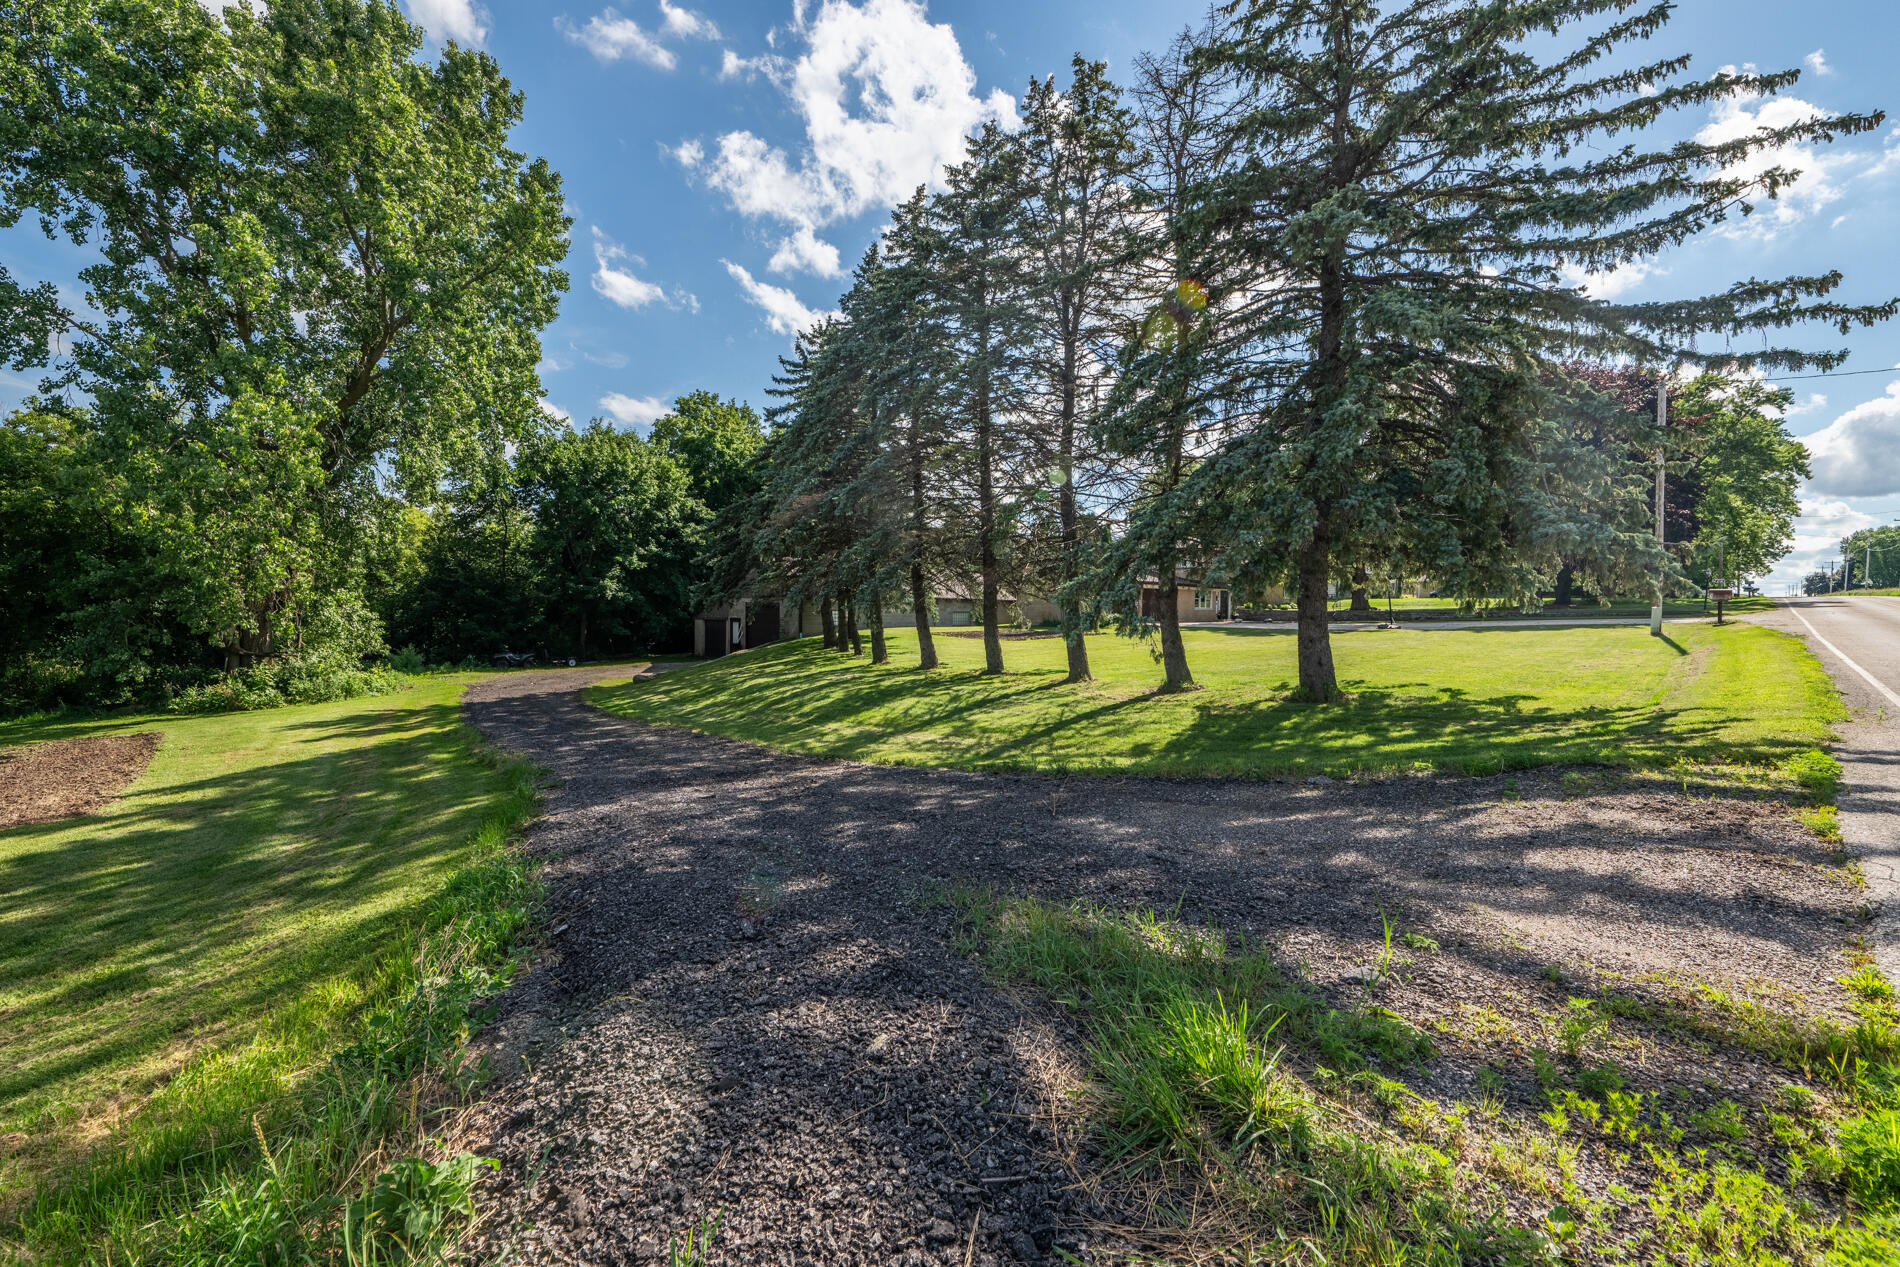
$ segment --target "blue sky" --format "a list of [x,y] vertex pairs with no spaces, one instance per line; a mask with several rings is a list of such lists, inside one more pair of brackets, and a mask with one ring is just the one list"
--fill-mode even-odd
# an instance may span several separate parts
[[[848,272],[883,224],[889,206],[957,156],[960,134],[985,117],[1009,117],[1029,77],[1064,73],[1074,51],[1107,60],[1113,75],[1199,14],[1199,6],[1110,0],[740,0],[623,0],[615,6],[403,0],[431,36],[486,47],[527,98],[517,145],[560,169],[576,224],[569,264],[574,284],[545,343],[543,379],[550,408],[642,427],[676,396],[703,387],[759,404],[796,324],[833,306]],[[1782,159],[1808,172],[1789,198],[1642,269],[1592,283],[1630,299],[1706,293],[1740,278],[1843,269],[1846,298],[1868,302],[1900,294],[1900,129],[1890,122],[1877,134]],[[1887,0],[1684,0],[1654,51],[1695,53],[1693,75],[1741,65],[1808,68],[1800,85],[1777,101],[1737,103],[1675,124],[1682,131],[1739,129],[1801,111],[1900,110],[1892,69],[1900,49],[1900,27]],[[1788,425],[1818,451],[1796,550],[1771,580],[1771,589],[1802,573],[1847,530],[1900,517],[1900,373],[1789,382],[1800,393]],[[84,254],[48,244],[22,228],[0,237],[0,258],[19,278],[69,280]],[[1852,347],[1849,371],[1900,365],[1900,322],[1866,333],[1801,332],[1808,345]],[[0,375],[0,406],[11,406],[32,383]]]

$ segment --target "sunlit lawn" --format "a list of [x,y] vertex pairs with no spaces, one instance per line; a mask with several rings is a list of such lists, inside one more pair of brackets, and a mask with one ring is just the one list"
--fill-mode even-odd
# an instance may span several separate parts
[[381,958],[400,945],[403,928],[461,861],[506,778],[476,759],[474,735],[459,723],[460,678],[436,678],[390,696],[220,716],[0,725],[0,743],[158,730],[164,741],[144,778],[101,816],[0,831],[0,1198],[70,1144],[94,1137],[196,1052],[252,1047],[267,1066],[288,1071],[324,1052],[330,1036],[362,1003]]
[[[1547,602],[1536,611],[1528,613],[1517,607],[1492,605],[1470,613],[1487,619],[1514,620],[1528,619],[1577,620],[1647,615],[1652,607],[1649,598],[1617,598],[1606,604],[1579,592],[1570,607],[1560,608]],[[1456,598],[1400,596],[1389,600],[1375,592],[1368,599],[1375,611],[1382,613],[1389,609],[1400,615],[1458,615],[1462,602]],[[1665,614],[1672,617],[1714,614],[1714,605],[1700,600],[1670,600],[1665,603]],[[1763,612],[1773,607],[1773,599],[1765,596],[1740,596],[1723,604],[1727,613]],[[1328,605],[1334,613],[1343,613],[1350,608],[1350,596],[1336,599]],[[1294,609],[1286,605],[1276,613],[1291,619]]]
[[1065,685],[1062,644],[1055,638],[1005,643],[1006,676],[983,677],[981,640],[947,635],[936,639],[945,667],[927,675],[915,667],[915,631],[893,631],[888,667],[824,651],[813,638],[771,646],[649,680],[594,688],[589,698],[612,711],[810,753],[880,762],[972,768],[1175,774],[1297,774],[1420,769],[1479,772],[1557,762],[1664,767],[1684,760],[1772,765],[1823,740],[1841,708],[1824,670],[1797,641],[1758,626],[1671,625],[1660,641],[1642,628],[1394,630],[1334,634],[1333,645],[1347,703],[1317,706],[1293,701],[1295,639],[1288,633],[1210,629],[1185,632],[1188,657],[1201,692],[1157,694],[1161,674],[1147,645],[1108,634],[1090,637],[1094,683]]

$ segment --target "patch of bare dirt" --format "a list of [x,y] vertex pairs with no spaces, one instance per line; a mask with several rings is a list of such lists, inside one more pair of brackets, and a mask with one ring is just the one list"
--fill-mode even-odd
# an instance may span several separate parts
[[143,774],[159,747],[161,736],[153,731],[144,733],[51,741],[0,750],[0,830],[21,825],[56,821],[99,812]]
[[[506,999],[489,1045],[498,1079],[454,1144],[501,1161],[471,1253],[478,1261],[548,1263],[666,1262],[668,1242],[705,1220],[721,1220],[712,1262],[967,1267],[1111,1260],[1141,1217],[1091,1182],[1059,1109],[1083,1045],[1060,1011],[991,986],[958,947],[959,917],[939,896],[956,885],[989,885],[1055,902],[1151,907],[1245,934],[1341,1007],[1378,988],[1380,1002],[1433,1033],[1442,1051],[1420,1088],[1447,1101],[1472,1096],[1485,1065],[1527,1044],[1551,1045],[1574,992],[1617,990],[1662,1007],[1697,982],[1811,1014],[1844,1012],[1842,951],[1861,926],[1863,898],[1828,861],[1829,852],[1774,802],[1686,795],[1666,781],[1595,775],[1586,796],[1554,770],[1506,777],[1289,782],[1050,778],[872,766],[779,754],[748,744],[616,718],[583,705],[575,694],[598,670],[494,678],[470,688],[466,713],[491,739],[547,765],[561,782],[527,846],[545,860],[553,908],[548,952]],[[1697,1101],[1767,1102],[1783,1080],[1765,1060],[1620,1018],[1604,1035],[1636,1086],[1695,1084]],[[1385,919],[1432,942],[1382,964]],[[1503,1092],[1514,1114],[1543,1107],[1529,1076],[1513,1071]]]

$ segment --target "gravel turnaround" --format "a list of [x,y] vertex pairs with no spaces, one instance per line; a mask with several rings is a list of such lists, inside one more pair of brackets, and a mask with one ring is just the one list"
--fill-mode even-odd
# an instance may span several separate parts
[[[1318,991],[1347,998],[1380,952],[1383,914],[1443,942],[1381,1000],[1418,1025],[1474,1004],[1562,1007],[1561,987],[1540,984],[1545,967],[1641,980],[1684,975],[1838,1010],[1841,955],[1859,896],[1819,864],[1823,850],[1776,805],[1682,796],[1665,783],[1610,779],[1590,795],[1567,797],[1556,772],[1483,779],[1416,778],[1309,783],[1001,776],[828,762],[609,716],[580,702],[599,669],[501,675],[470,688],[465,713],[492,741],[548,766],[557,783],[526,847],[546,860],[551,909],[546,951],[502,999],[498,1018],[478,1042],[497,1076],[451,1143],[499,1161],[469,1253],[478,1261],[594,1264],[665,1261],[670,1241],[715,1217],[714,1264],[995,1264],[1056,1262],[1053,1245],[1094,1262],[1141,1213],[1102,1207],[1060,1107],[1084,1065],[1081,1039],[1052,1005],[994,987],[956,947],[957,917],[939,896],[954,885],[986,884],[1051,900],[1154,907],[1261,939]],[[1429,1077],[1463,1078],[1453,1043]]]

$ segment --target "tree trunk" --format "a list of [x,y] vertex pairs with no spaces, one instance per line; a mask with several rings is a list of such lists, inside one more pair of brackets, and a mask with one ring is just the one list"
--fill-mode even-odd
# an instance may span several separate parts
[[869,604],[868,611],[872,651],[871,656],[873,665],[882,665],[888,663],[882,601],[874,598]]
[[1198,689],[1192,678],[1186,659],[1179,621],[1178,594],[1174,586],[1176,552],[1171,546],[1165,549],[1157,569],[1159,608],[1157,614],[1164,672],[1164,691],[1175,692]]
[[839,641],[830,597],[827,595],[822,598],[818,604],[821,627],[822,645],[824,649],[835,649]]
[[926,670],[935,669],[939,663],[929,622],[928,607],[928,596],[923,568],[920,562],[913,562],[911,572],[911,595],[920,656],[920,668]]
[[1553,606],[1563,608],[1571,608],[1573,601],[1574,577],[1574,567],[1566,561],[1561,567],[1555,580]]
[[1362,615],[1374,615],[1374,610],[1369,600],[1369,592],[1370,576],[1367,568],[1362,564],[1353,569],[1351,599],[1349,614]]
[[[1313,499],[1316,512],[1312,535],[1296,554],[1297,581],[1299,697],[1314,702],[1330,702],[1339,694],[1329,637],[1328,591],[1333,543],[1326,492],[1315,489]],[[1328,243],[1318,270],[1318,326],[1315,333],[1313,369],[1318,388],[1310,407],[1309,429],[1317,435],[1350,387],[1350,358],[1344,344],[1348,313],[1348,276],[1347,243],[1343,235]],[[1352,23],[1336,19],[1330,25],[1329,36],[1337,69],[1330,137],[1337,153],[1347,153],[1353,131],[1352,88],[1347,68],[1354,64],[1350,46]],[[1343,167],[1331,174],[1334,189],[1343,189],[1353,178]],[[1309,467],[1304,475],[1309,481],[1317,478]]]
[[1299,697],[1312,702],[1329,702],[1338,698],[1339,694],[1328,632],[1328,584],[1330,576],[1330,555],[1323,518],[1316,526],[1313,538],[1300,551],[1297,557],[1298,649]]
[[1067,680],[1072,683],[1091,680],[1091,674],[1082,615],[1078,602],[1068,591],[1080,570],[1080,538],[1077,504],[1074,485],[1076,415],[1076,347],[1073,339],[1065,349],[1062,389],[1061,426],[1058,449],[1059,476],[1061,481],[1058,503],[1061,537],[1061,579],[1063,591],[1059,606],[1062,632],[1067,650],[1068,671]]
[[999,625],[999,585],[1000,563],[995,544],[996,512],[993,472],[993,420],[991,414],[989,367],[987,361],[989,342],[988,325],[986,320],[980,327],[975,429],[977,442],[979,559],[981,582],[981,615],[985,656],[985,674],[1000,674],[1004,672]]
[[849,654],[856,656],[863,654],[862,641],[857,622],[854,597],[850,591],[842,591],[839,596],[842,631],[840,640],[842,652],[848,646]]

